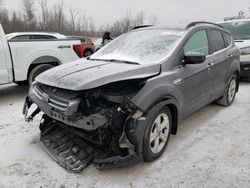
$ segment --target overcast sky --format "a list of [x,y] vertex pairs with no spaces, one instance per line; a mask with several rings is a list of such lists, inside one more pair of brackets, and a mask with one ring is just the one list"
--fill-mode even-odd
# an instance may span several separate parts
[[[161,25],[176,25],[185,24],[188,22],[201,20],[212,21],[214,22],[223,20],[224,17],[233,16],[237,15],[240,10],[242,10],[249,14],[248,10],[250,5],[250,0],[64,0],[67,5],[74,7],[86,12],[86,14],[93,17],[97,26],[104,24],[111,23],[125,15],[126,11],[130,9],[132,14],[136,14],[138,12],[142,10],[146,13],[146,16],[155,15],[158,17],[158,23]],[[21,5],[21,0],[4,0],[4,6],[9,10],[14,10],[20,9]],[[49,4],[57,3],[57,0],[48,0]]]

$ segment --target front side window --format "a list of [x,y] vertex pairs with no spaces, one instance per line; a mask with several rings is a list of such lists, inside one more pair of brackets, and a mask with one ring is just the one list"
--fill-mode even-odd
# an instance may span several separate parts
[[208,41],[207,34],[205,30],[200,30],[193,34],[187,42],[184,47],[184,53],[186,54],[190,52],[198,52],[206,55],[210,54],[208,52]]
[[143,64],[155,62],[159,62],[167,58],[170,53],[175,47],[181,37],[187,32],[183,30],[176,30],[154,29],[144,30],[134,31],[124,34],[114,40],[91,56],[90,61],[91,59],[104,60],[115,60],[136,62],[140,64]]
[[11,39],[13,40],[26,40],[30,39],[30,36],[28,35],[19,35],[21,36],[17,36],[13,38]]

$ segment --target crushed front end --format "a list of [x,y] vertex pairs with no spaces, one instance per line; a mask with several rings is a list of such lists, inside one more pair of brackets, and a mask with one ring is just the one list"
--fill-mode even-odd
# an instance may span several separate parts
[[[92,163],[98,168],[103,169],[108,168],[129,166],[137,163],[143,160],[142,155],[142,150],[144,130],[144,124],[145,118],[141,116],[143,114],[130,100],[145,84],[145,80],[130,80],[128,81],[122,81],[105,85],[100,87],[84,91],[74,91],[53,87],[37,82],[32,85],[25,103],[23,112],[27,121],[31,121],[35,115],[41,111],[44,113],[42,117],[40,125],[41,135],[41,142],[50,156],[66,169],[71,172],[79,172]],[[37,109],[28,116],[28,111],[33,102],[37,105]]]

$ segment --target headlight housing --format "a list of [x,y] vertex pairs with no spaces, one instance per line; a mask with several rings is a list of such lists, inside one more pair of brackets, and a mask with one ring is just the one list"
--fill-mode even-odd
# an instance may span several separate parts
[[241,50],[241,55],[250,55],[250,47],[247,47],[239,49]]

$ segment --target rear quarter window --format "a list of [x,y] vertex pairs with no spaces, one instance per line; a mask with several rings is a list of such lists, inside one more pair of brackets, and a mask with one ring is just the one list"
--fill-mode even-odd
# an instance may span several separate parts
[[226,47],[230,46],[232,41],[232,39],[231,35],[224,32],[222,32],[224,40],[225,46]]
[[225,48],[224,41],[221,31],[215,30],[210,30],[209,33],[210,50],[211,55],[212,54]]
[[56,37],[49,35],[32,35],[32,39],[36,39],[34,40],[39,39],[56,39]]

